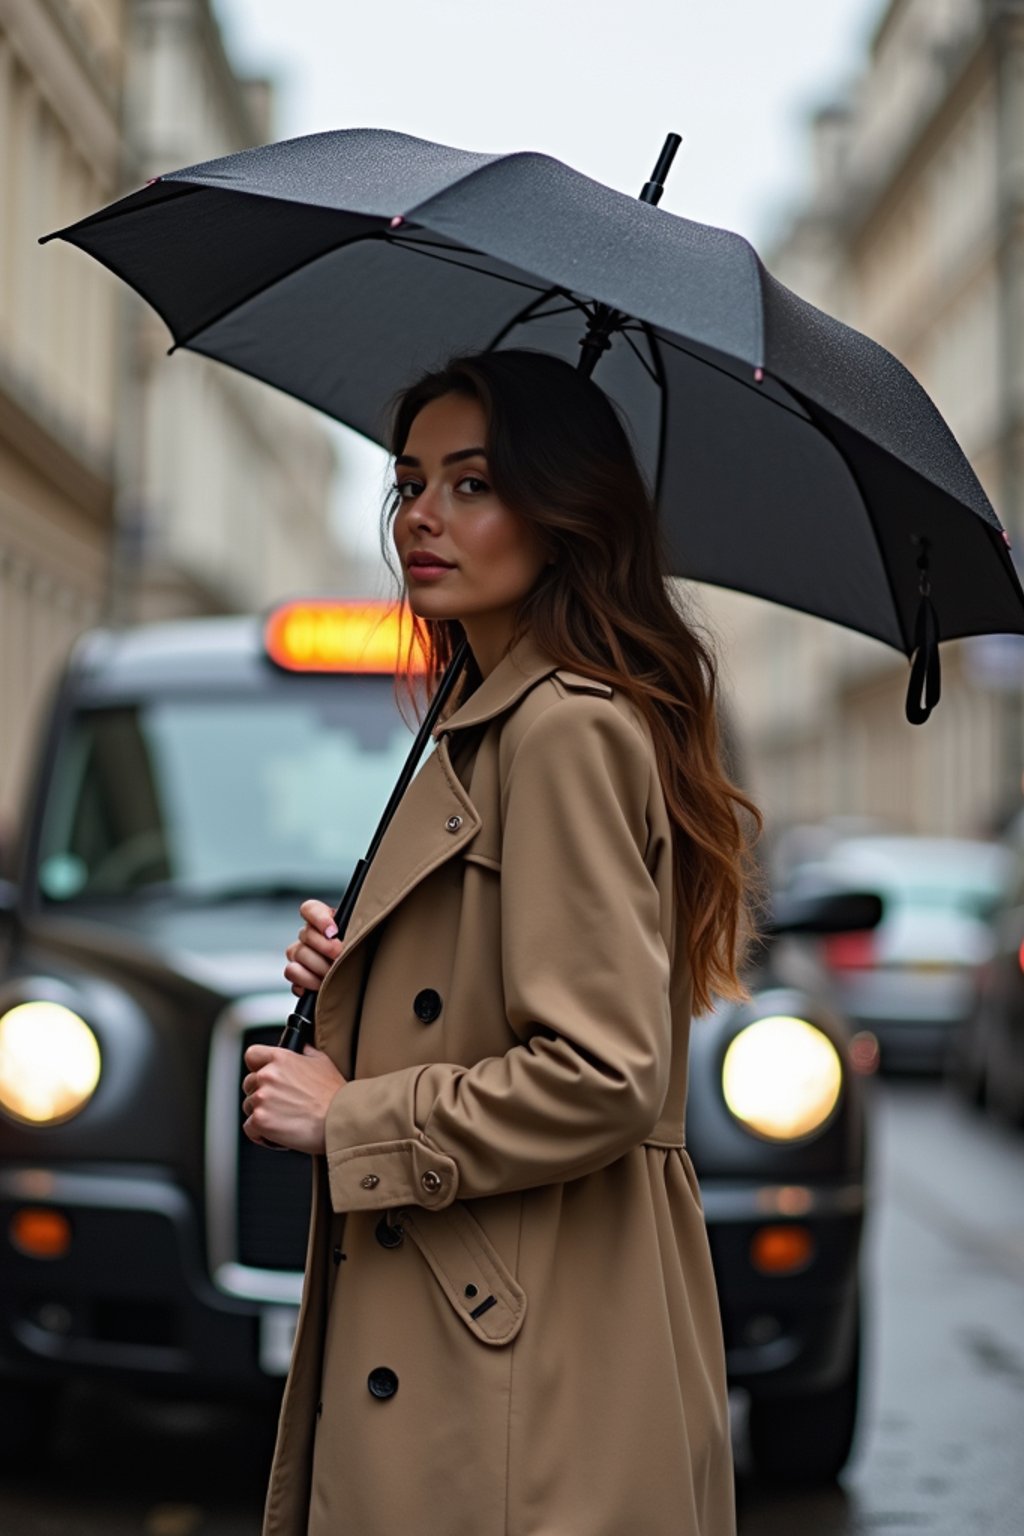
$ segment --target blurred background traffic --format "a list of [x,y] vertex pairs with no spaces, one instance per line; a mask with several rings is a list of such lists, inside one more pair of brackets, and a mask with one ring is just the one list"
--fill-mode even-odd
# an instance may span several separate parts
[[[167,359],[167,333],[151,311],[75,250],[36,241],[160,172],[315,127],[380,124],[474,148],[539,147],[632,192],[667,128],[683,131],[687,152],[664,207],[748,234],[771,272],[804,297],[880,341],[916,374],[957,435],[1015,545],[1024,545],[1024,6],[1011,0],[854,0],[636,6],[633,53],[611,45],[622,7],[601,2],[555,21],[532,0],[517,8],[515,59],[504,57],[506,7],[395,5],[392,29],[324,1],[202,0],[0,0],[0,877],[8,910],[25,875],[25,831],[44,774],[67,773],[83,795],[69,705],[54,714],[53,694],[79,636],[96,629],[266,612],[289,597],[379,596],[389,589],[373,540],[384,481],[384,456],[291,399],[186,351]],[[881,1115],[920,1120],[919,1149],[943,1142],[920,1097],[892,1100],[892,1085],[920,1073],[947,1115],[986,1112],[1002,1169],[1020,1154],[1024,1085],[1024,640],[991,636],[943,646],[943,704],[923,729],[905,722],[906,658],[867,638],[754,598],[704,587],[689,593],[720,642],[727,713],[743,781],[767,813],[765,856],[780,911],[844,892],[877,892],[883,907],[876,927],[778,936],[769,981],[799,999],[819,998],[851,1082],[886,1075]],[[168,831],[207,851],[230,820],[223,783],[198,796],[182,740],[210,764],[235,744],[278,736],[279,687],[235,721],[203,716],[178,689],[150,733],[179,759],[179,819]],[[300,849],[317,893],[329,897],[360,834],[336,816],[324,840],[300,820],[312,764],[333,784],[365,769],[339,749],[330,710],[316,709],[302,779],[276,769],[280,825],[295,832],[287,875],[301,889]],[[71,819],[62,843],[52,821],[32,869],[40,902],[80,896]],[[191,870],[199,886],[281,874],[240,834],[228,865]],[[1002,1265],[1019,1285],[1022,1208],[1001,1197]],[[123,776],[132,759],[109,708],[90,752]],[[46,766],[38,744],[57,716],[68,756]],[[816,1531],[859,1530],[848,1510],[818,1510]],[[769,1310],[749,1315],[751,1347],[773,1347]],[[543,15],[546,57],[531,81],[523,63]],[[375,764],[393,744],[383,719],[371,731]],[[123,896],[115,845],[107,895]],[[843,1176],[864,1170],[847,1137]],[[642,29],[661,27],[655,63]],[[573,95],[589,74],[595,99]]]

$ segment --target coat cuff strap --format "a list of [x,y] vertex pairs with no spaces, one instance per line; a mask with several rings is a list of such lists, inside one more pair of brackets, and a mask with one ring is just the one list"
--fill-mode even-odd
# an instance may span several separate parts
[[413,1067],[375,1077],[353,1080],[339,1089],[329,1106],[325,1126],[325,1148],[331,1203],[335,1212],[386,1209],[401,1205],[419,1205],[432,1210],[442,1209],[455,1199],[458,1185],[458,1167],[452,1159],[434,1149],[419,1130],[413,1115],[415,1085],[423,1067]]
[[399,1141],[381,1142],[328,1154],[328,1178],[332,1207],[337,1212],[385,1209],[405,1205],[418,1205],[431,1210],[441,1210],[455,1199],[458,1183],[457,1166],[451,1159],[438,1154],[421,1141],[408,1138]]

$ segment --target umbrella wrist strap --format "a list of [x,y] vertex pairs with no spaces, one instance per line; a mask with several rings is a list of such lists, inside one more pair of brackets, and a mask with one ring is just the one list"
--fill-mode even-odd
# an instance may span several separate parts
[[913,724],[925,724],[939,699],[941,691],[941,677],[939,651],[939,631],[936,611],[927,592],[921,592],[915,623],[914,647],[906,703],[906,719]]

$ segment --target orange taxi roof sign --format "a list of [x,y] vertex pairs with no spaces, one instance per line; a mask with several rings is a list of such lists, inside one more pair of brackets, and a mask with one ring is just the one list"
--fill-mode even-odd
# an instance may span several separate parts
[[409,664],[415,673],[426,671],[425,656],[417,643],[410,654],[410,640],[415,638],[409,613],[393,603],[323,599],[292,601],[273,610],[265,623],[264,642],[267,655],[278,667],[297,672],[393,674]]

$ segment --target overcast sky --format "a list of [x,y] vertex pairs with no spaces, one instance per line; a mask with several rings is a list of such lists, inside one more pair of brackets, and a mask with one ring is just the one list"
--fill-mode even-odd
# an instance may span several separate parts
[[[386,127],[475,151],[541,150],[626,193],[639,194],[669,130],[684,136],[660,205],[673,213],[739,231],[762,248],[804,186],[809,172],[806,121],[812,109],[838,96],[861,69],[883,0],[501,0],[214,0],[235,67],[273,76],[278,88],[276,138],[342,127]],[[383,476],[382,452],[345,432],[341,447],[348,471],[339,484],[337,519],[347,533],[366,529],[361,548],[372,546]]]

